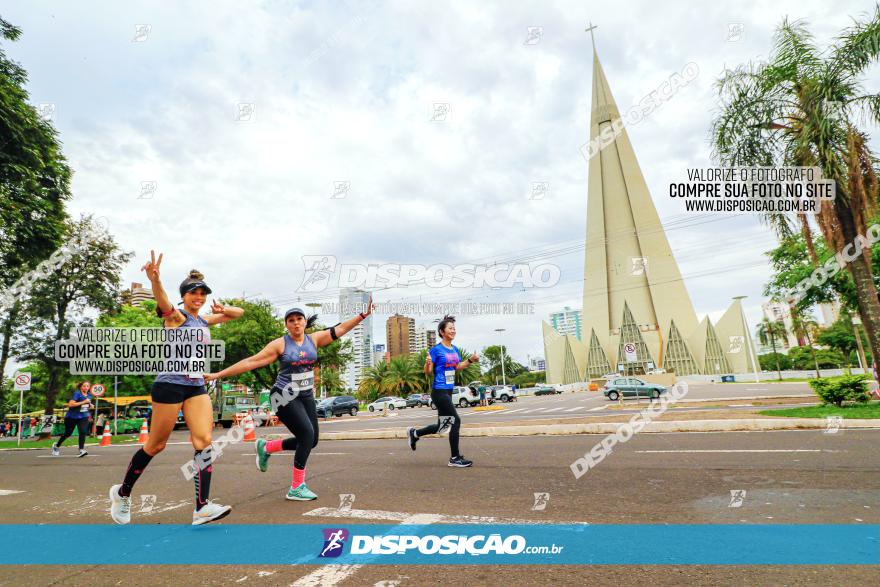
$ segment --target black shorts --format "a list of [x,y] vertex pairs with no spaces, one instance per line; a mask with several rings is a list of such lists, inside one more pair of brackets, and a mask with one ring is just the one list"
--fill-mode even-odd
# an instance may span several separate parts
[[151,395],[153,403],[171,404],[179,404],[190,398],[208,393],[204,385],[198,386],[183,385],[164,382],[154,382],[151,391]]

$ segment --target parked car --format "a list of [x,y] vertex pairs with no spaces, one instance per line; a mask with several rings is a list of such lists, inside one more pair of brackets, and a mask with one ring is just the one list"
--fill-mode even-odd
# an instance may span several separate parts
[[[461,407],[475,406],[479,404],[479,395],[473,388],[464,386],[455,386],[452,391],[452,404]],[[430,404],[431,409],[436,409],[436,406],[431,399]]]
[[517,397],[517,393],[515,389],[508,385],[497,385],[487,388],[487,396],[491,396],[493,399],[504,402],[516,401]]
[[356,416],[358,412],[358,401],[352,396],[343,395],[326,398],[319,403],[316,409],[318,417],[329,417],[333,416],[340,417],[344,414],[348,414],[352,416]]
[[559,389],[552,386],[546,385],[540,385],[536,386],[533,395],[537,396],[541,395],[562,394],[563,392]]
[[431,400],[426,400],[424,395],[419,393],[411,394],[406,398],[406,403],[408,408],[414,408],[419,407],[423,405],[427,406]]
[[621,396],[626,397],[647,397],[655,399],[659,398],[661,394],[666,393],[667,389],[664,385],[649,383],[634,377],[618,377],[607,382],[602,388],[603,393],[609,400],[613,401],[618,400]]
[[407,407],[407,403],[405,399],[398,397],[389,396],[385,397],[382,397],[371,403],[366,408],[371,412],[388,409],[389,410],[400,409],[404,409]]

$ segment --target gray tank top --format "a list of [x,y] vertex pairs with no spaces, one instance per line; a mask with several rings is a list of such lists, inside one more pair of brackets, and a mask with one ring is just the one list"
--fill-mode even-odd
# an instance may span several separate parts
[[306,334],[302,346],[298,345],[288,333],[284,337],[284,352],[279,358],[279,369],[274,388],[283,389],[289,385],[298,392],[300,397],[307,398],[313,396],[314,378],[314,367],[318,360],[317,349],[310,336]]
[[[156,377],[155,382],[169,383],[173,384],[191,386],[204,386],[204,378],[200,376],[192,378],[187,375],[166,373],[161,373]],[[208,328],[208,324],[206,320],[198,316],[193,317],[183,310],[178,310],[185,316],[185,322],[177,328]],[[208,339],[210,339],[210,334],[208,330]]]

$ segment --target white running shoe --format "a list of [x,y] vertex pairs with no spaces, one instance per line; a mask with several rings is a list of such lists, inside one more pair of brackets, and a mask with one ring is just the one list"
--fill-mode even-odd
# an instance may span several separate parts
[[52,447],[52,456],[60,456],[60,451],[59,447],[55,444],[53,444]]
[[118,524],[127,524],[130,522],[131,496],[125,497],[119,495],[118,491],[122,485],[117,484],[110,488],[109,496],[111,504],[110,509],[111,518]]
[[231,506],[224,506],[210,501],[200,509],[193,512],[193,518],[192,525],[200,525],[221,519],[226,516],[231,512]]
[[78,457],[80,458],[84,457],[88,455],[88,452],[85,450],[83,449],[79,451],[79,453]]

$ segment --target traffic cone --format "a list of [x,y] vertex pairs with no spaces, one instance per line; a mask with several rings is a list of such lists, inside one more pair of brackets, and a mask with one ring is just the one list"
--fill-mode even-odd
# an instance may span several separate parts
[[245,441],[256,441],[255,428],[253,418],[249,411],[244,420],[244,427],[245,435],[243,439]]
[[146,418],[144,419],[141,426],[137,443],[141,445],[145,444],[149,437],[149,432]]
[[110,430],[110,424],[105,425],[101,441],[99,446],[111,446],[111,440],[112,436]]

